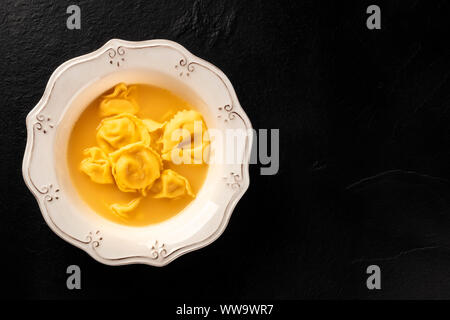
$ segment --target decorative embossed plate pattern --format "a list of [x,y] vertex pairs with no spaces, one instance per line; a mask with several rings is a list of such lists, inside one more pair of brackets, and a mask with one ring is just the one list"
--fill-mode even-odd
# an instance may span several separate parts
[[208,127],[223,131],[227,129],[242,129],[250,132],[251,124],[239,103],[230,81],[218,68],[193,55],[177,43],[165,40],[134,42],[113,39],[96,51],[66,62],[56,69],[50,78],[43,96],[27,117],[26,122],[28,134],[23,164],[23,174],[25,182],[37,200],[44,219],[53,231],[66,241],[84,250],[99,262],[112,265],[143,263],[156,266],[163,266],[185,253],[204,247],[219,237],[226,227],[232,212],[237,203],[249,186],[248,166],[252,141],[252,133],[241,136],[236,147],[220,141],[212,141],[213,149],[226,153],[237,151],[240,161],[231,163],[211,163],[204,185],[193,202],[176,216],[159,224],[142,227],[129,227],[116,224],[98,215],[80,198],[71,181],[67,166],[67,144],[71,129],[84,108],[97,96],[118,82],[147,83],[170,89],[197,106],[204,115]]

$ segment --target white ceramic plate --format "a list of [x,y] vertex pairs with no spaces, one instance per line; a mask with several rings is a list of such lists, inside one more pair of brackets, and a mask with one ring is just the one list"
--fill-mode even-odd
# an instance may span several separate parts
[[210,164],[205,183],[193,201],[182,211],[172,218],[158,224],[141,227],[130,227],[113,223],[97,214],[80,198],[69,176],[67,160],[67,144],[72,127],[86,106],[96,97],[119,82],[152,84],[172,91],[197,107],[203,114],[208,127],[224,132],[228,129],[251,130],[251,124],[239,103],[229,79],[215,66],[193,55],[179,44],[165,40],[134,42],[112,39],[95,52],[69,60],[56,69],[50,78],[43,96],[27,117],[26,122],[28,134],[23,164],[23,174],[25,182],[37,200],[44,219],[51,229],[63,239],[84,250],[99,262],[111,265],[143,263],[155,266],[163,266],[185,253],[204,247],[219,237],[226,227],[232,212],[237,203],[249,186],[248,165],[253,135],[248,134],[237,139],[237,147],[219,140],[211,141],[211,149],[225,153],[237,152],[240,160],[232,163],[216,163]]

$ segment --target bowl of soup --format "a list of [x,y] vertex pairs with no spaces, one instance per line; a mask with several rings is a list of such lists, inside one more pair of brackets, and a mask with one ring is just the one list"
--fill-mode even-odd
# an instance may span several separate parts
[[27,116],[27,143],[23,163],[24,180],[37,201],[44,219],[51,229],[63,239],[84,250],[99,262],[111,265],[142,263],[155,266],[163,266],[185,253],[204,247],[219,237],[225,229],[235,206],[249,186],[248,167],[253,134],[250,121],[240,105],[229,79],[215,66],[193,55],[179,44],[165,40],[154,40],[135,42],[113,39],[94,52],[68,61],[57,68],[50,78],[42,98]]

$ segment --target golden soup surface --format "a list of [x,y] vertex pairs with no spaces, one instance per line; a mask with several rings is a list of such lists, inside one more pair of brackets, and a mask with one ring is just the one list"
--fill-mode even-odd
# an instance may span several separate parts
[[[197,164],[174,164],[166,150],[172,144],[160,142],[164,137],[164,130],[171,127],[184,118],[201,118],[195,107],[169,91],[158,87],[141,84],[126,85],[118,84],[94,100],[83,112],[73,127],[68,146],[67,159],[71,178],[81,198],[97,213],[114,222],[131,226],[142,226],[161,222],[177,214],[191,202],[202,186],[207,174],[208,167],[207,163]],[[165,193],[175,192],[169,198]],[[158,140],[159,152],[155,145]],[[136,168],[137,172],[129,172]],[[159,132],[159,137],[154,135]],[[114,136],[120,133],[120,137]]]

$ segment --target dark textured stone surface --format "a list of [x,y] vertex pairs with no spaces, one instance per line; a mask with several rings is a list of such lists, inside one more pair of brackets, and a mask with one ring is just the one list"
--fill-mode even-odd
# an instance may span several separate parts
[[[280,3],[272,1],[77,1],[82,13],[82,30],[66,30],[66,9],[73,1],[10,1],[2,1],[0,13],[0,68],[1,72],[0,170],[0,246],[2,254],[2,289],[13,297],[42,298],[105,298],[110,297],[185,298],[450,298],[450,161],[449,142],[450,100],[449,3],[444,1],[402,1],[378,1],[382,11],[382,31],[368,31],[365,25],[367,1],[338,2],[294,1]],[[215,64],[227,74],[255,128],[280,128],[281,171],[275,176],[259,176],[258,165],[251,168],[251,187],[237,207],[225,234],[209,247],[184,256],[164,269],[138,265],[115,267],[101,265],[54,235],[42,219],[37,204],[21,179],[21,163],[26,139],[25,116],[38,101],[53,70],[67,59],[95,50],[111,38],[138,40],[161,38],[177,41],[195,54]],[[367,291],[365,268],[376,263],[382,268],[382,291]],[[82,273],[82,291],[66,290],[66,267],[71,264],[81,265]]]

